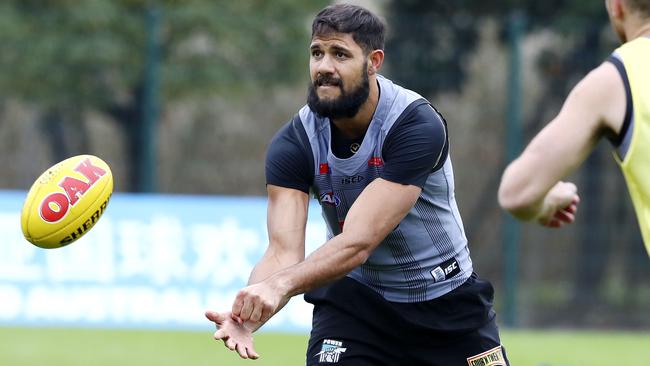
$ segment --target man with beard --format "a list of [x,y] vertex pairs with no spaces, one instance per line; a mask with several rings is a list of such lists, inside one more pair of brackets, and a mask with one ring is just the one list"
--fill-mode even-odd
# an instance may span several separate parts
[[[461,218],[456,204],[446,122],[427,100],[377,74],[384,59],[384,25],[374,14],[357,6],[338,4],[323,9],[313,21],[310,49],[310,82],[307,103],[274,137],[268,149],[266,164],[268,199],[268,249],[252,271],[248,286],[239,291],[229,313],[205,312],[218,328],[214,336],[244,358],[257,358],[251,334],[282,308],[292,296],[305,293],[305,300],[314,305],[313,326],[306,356],[306,364],[335,363],[345,365],[507,365],[505,353],[501,345],[492,307],[493,287],[474,274]],[[305,259],[305,230],[310,190],[319,201],[328,231],[328,240]]]
[[606,0],[606,6],[612,27],[623,43],[608,59],[583,78],[570,93],[558,115],[534,138],[519,158],[512,162],[504,172],[499,191],[499,201],[502,207],[519,219],[536,221],[544,226],[557,227],[574,222],[579,197],[574,183],[560,181],[580,166],[601,139],[608,138],[615,148],[614,156],[622,169],[635,210],[647,252],[650,256],[650,69],[650,0]]

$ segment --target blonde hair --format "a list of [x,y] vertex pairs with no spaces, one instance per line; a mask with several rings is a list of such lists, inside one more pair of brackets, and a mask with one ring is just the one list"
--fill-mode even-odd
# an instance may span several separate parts
[[624,0],[630,7],[633,10],[638,12],[645,18],[650,18],[650,0]]

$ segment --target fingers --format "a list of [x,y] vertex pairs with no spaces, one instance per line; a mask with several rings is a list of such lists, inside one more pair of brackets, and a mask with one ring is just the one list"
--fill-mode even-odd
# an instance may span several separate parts
[[224,340],[224,344],[228,349],[232,351],[236,350],[236,346],[237,344],[232,338],[228,338]]
[[232,351],[236,351],[242,359],[246,359],[250,358],[251,359],[255,359],[259,358],[259,354],[255,351],[252,345],[246,345],[247,342],[238,342],[234,339],[229,337],[225,338],[218,338],[217,334],[219,331],[215,333],[215,339],[223,339],[225,347]]
[[219,324],[223,323],[226,319],[226,315],[224,314],[208,310],[205,313],[206,318],[218,324]]
[[254,322],[258,322],[261,320],[262,314],[262,306],[256,306],[251,313],[249,320]]
[[558,228],[574,222],[580,198],[578,194],[576,185],[570,182],[558,182],[549,192],[547,197],[550,203],[551,207],[555,207],[555,212],[544,214],[548,215],[538,220],[541,225],[553,228]]
[[235,321],[237,324],[242,325],[244,322],[241,318],[233,314],[231,314],[231,319]]
[[246,347],[246,350],[249,358],[252,359],[257,359],[259,358],[259,354],[254,350],[252,346],[248,347]]
[[235,346],[234,350],[238,353],[241,358],[246,359],[257,359],[259,358],[259,354],[254,350],[252,346],[247,346],[241,343],[236,343]]
[[259,301],[260,303],[260,297],[256,295],[248,293],[244,290],[240,290],[233,304],[232,310],[232,314],[241,320],[244,321],[251,319],[251,316],[255,311],[260,312],[260,310],[256,310],[256,308],[260,308]]
[[247,292],[244,289],[239,292],[233,304],[232,313],[240,322],[250,321],[255,322],[259,322],[265,318],[269,318],[273,313],[273,307],[265,303],[259,295]]
[[256,302],[258,302],[260,298],[253,296],[248,296],[243,300],[243,304],[242,306],[239,314],[238,315],[241,319],[245,321],[251,319],[251,315],[255,309],[255,307],[259,308],[259,306],[256,306]]
[[237,344],[236,346],[236,350],[240,357],[244,359],[248,359],[248,355],[246,351],[246,347],[241,344]]
[[565,213],[575,214],[577,210],[577,206],[573,204],[571,204],[563,209],[562,211],[567,212]]
[[252,333],[256,328],[246,327],[244,321],[239,317],[233,314],[226,312],[221,313],[210,311],[205,311],[205,317],[217,324],[217,330],[213,335],[213,339],[223,341],[225,347],[232,351],[236,351],[242,359],[255,359],[259,358],[259,354],[254,350],[253,345]]
[[559,220],[560,222],[569,224],[574,222],[575,218],[575,215],[570,212],[565,210],[560,210],[562,211],[557,211],[554,216],[554,219]]
[[572,200],[570,204],[563,208],[559,210],[554,214],[553,219],[558,220],[561,226],[566,223],[567,224],[572,224],[575,220],[575,215],[577,211],[577,206],[580,200],[578,195],[575,195]]
[[561,210],[556,211],[554,215],[549,219],[540,219],[539,221],[541,225],[552,228],[559,228],[564,226],[564,225],[573,223],[575,220],[575,212],[577,211],[577,207],[572,204],[566,208]]
[[239,291],[236,297],[232,307],[231,312],[233,316],[240,317],[243,305],[244,305],[244,294],[240,291]]
[[266,307],[262,309],[262,310],[260,322],[265,323],[275,314],[275,310],[271,307]]
[[221,328],[214,333],[213,338],[216,340],[224,340],[228,338],[229,337],[227,332]]
[[578,194],[576,193],[574,196],[572,203],[572,204],[576,205],[580,203],[580,198]]

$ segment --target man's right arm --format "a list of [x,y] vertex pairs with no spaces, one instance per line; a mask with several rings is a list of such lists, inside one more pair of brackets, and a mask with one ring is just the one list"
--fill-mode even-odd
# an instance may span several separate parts
[[626,102],[624,84],[615,67],[610,63],[604,63],[586,76],[571,92],[558,116],[552,121],[534,138],[521,155],[507,167],[502,178],[499,190],[499,201],[502,207],[518,218],[524,220],[536,219],[542,223],[554,226],[572,222],[575,206],[579,201],[575,185],[560,181],[576,169],[593,149],[600,138],[610,131],[615,134],[619,133],[625,113]]
[[[267,152],[266,163],[266,174],[268,198],[267,224],[269,243],[265,253],[252,270],[249,280],[249,285],[259,283],[275,273],[304,260],[305,256],[305,233],[311,177],[312,168],[311,151],[300,142],[299,132],[305,140],[304,130],[299,130],[303,127],[293,128],[292,122],[288,122],[274,137]],[[254,350],[252,333],[264,324],[261,322],[245,322],[228,312],[207,311],[205,316],[216,324],[217,330],[214,334],[215,340],[222,340],[228,349],[238,352],[241,357],[255,359],[260,356]],[[285,302],[279,304],[278,309],[284,306]]]
[[309,197],[307,193],[299,190],[272,185],[267,185],[268,199],[267,226],[268,229],[269,243],[263,256],[254,268],[250,276],[249,285],[262,281],[271,275],[305,259],[305,231]]
[[269,242],[266,252],[254,268],[249,279],[249,285],[260,282],[275,273],[305,259],[305,230],[309,197],[308,193],[312,178],[313,165],[310,147],[302,142],[308,140],[302,124],[295,117],[278,131],[271,141],[267,151],[265,170],[268,201],[267,218],[267,226]]

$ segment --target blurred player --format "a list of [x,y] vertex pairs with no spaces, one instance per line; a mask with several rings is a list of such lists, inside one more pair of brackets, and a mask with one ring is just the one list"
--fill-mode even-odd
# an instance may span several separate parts
[[[310,82],[307,105],[274,136],[267,153],[268,227],[270,241],[267,251],[252,272],[248,286],[238,292],[230,313],[207,312],[206,316],[218,326],[214,337],[245,358],[258,358],[253,346],[252,333],[283,307],[292,296],[305,293],[305,299],[314,305],[313,326],[306,356],[306,364],[336,363],[342,365],[508,365],[501,345],[492,305],[493,287],[474,274],[462,222],[455,202],[452,166],[449,156],[446,122],[427,100],[379,75],[384,58],[384,25],[375,15],[360,7],[340,4],[327,7],[318,14],[313,22],[310,49]],[[328,241],[305,259],[305,229],[310,191],[318,198],[328,230]]]
[[601,138],[609,138],[615,148],[615,157],[623,171],[638,219],[646,248],[650,255],[650,0],[606,0],[606,6],[613,28],[623,43],[607,60],[582,79],[575,87],[566,100],[560,112],[532,141],[519,158],[510,164],[504,173],[499,190],[500,205],[521,220],[536,220],[543,225],[557,227],[573,222],[579,198],[576,185],[560,181],[578,167],[589,154]]

